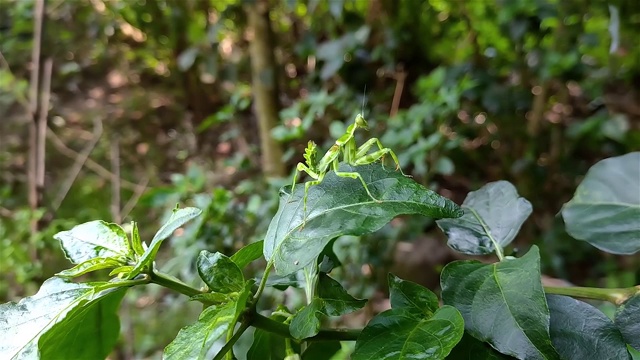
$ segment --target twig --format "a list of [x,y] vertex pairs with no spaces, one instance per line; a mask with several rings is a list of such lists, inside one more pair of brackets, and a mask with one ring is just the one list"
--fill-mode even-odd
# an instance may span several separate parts
[[129,199],[123,208],[121,212],[121,218],[125,219],[135,206],[146,189],[149,181],[149,177],[145,176],[141,182],[139,183],[134,191],[134,193]]
[[36,187],[38,194],[38,201],[42,202],[45,178],[45,162],[46,136],[47,120],[50,100],[50,96],[53,60],[51,58],[47,58],[44,64],[42,78],[42,85],[40,93],[40,103],[37,122],[37,138]]
[[390,117],[394,117],[397,113],[400,105],[400,102],[407,74],[401,66],[398,71],[394,77],[396,81],[396,85],[390,111]]
[[112,172],[114,175],[111,179],[111,210],[112,218],[115,223],[120,224],[121,222],[120,201],[121,203],[120,168],[119,141],[117,135],[113,134],[111,137],[110,156],[110,160]]
[[[47,137],[51,140],[53,145],[60,153],[70,158],[74,159],[79,156],[78,152],[72,149],[67,147],[51,128],[47,127]],[[86,167],[105,179],[111,180],[115,175],[105,168],[90,158],[88,158],[85,163]],[[138,185],[121,178],[120,185],[124,188],[134,191]]]
[[102,122],[99,118],[95,118],[94,123],[93,136],[91,140],[83,150],[78,155],[73,165],[69,170],[69,174],[63,183],[51,206],[54,211],[58,209],[68,193],[91,153],[99,141],[103,131]]

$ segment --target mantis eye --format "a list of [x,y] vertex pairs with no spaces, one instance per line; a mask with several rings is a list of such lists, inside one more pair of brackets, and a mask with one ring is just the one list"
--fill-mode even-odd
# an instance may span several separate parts
[[363,128],[366,130],[368,128],[368,124],[367,122],[362,115],[363,114],[358,114],[356,117],[355,122],[356,126],[362,128]]

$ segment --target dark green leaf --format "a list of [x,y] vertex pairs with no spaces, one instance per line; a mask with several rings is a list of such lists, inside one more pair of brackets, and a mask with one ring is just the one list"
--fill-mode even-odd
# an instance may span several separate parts
[[603,160],[591,167],[584,179],[577,189],[572,199],[562,207],[562,214],[568,234],[577,239],[583,240],[604,251],[616,254],[632,254],[640,251],[640,195],[640,152],[634,152],[625,155]]
[[70,278],[74,278],[90,272],[98,270],[115,268],[123,266],[126,262],[125,259],[105,258],[92,258],[81,263],[73,267],[73,268],[62,271],[55,276]]
[[199,255],[196,261],[196,265],[200,276],[210,289],[215,292],[222,293],[229,293],[242,291],[244,287],[244,277],[242,272],[238,266],[230,258],[223,254],[218,252],[214,253],[202,250]]
[[551,338],[554,346],[563,359],[568,360],[599,359],[617,359],[621,360],[630,359],[625,343],[620,332],[609,318],[596,308],[584,302],[565,296],[547,295],[547,300],[551,316],[550,327]]
[[324,273],[318,274],[318,283],[317,287],[318,297],[312,300],[312,302],[297,312],[292,319],[290,326],[290,331],[292,336],[297,339],[304,339],[316,335],[320,328],[322,316],[340,316],[357,310],[365,306],[366,300],[359,300],[354,298],[336,281]]
[[341,350],[341,343],[338,341],[315,341],[310,344],[302,354],[302,360],[324,360],[331,359],[333,355],[334,355]]
[[460,342],[456,345],[447,358],[447,360],[499,360],[514,359],[514,358],[500,353],[496,351],[487,344],[476,339],[466,332],[465,332]]
[[267,281],[266,286],[273,287],[281,291],[285,291],[288,287],[299,288],[304,288],[304,280],[299,279],[297,273],[293,273],[285,276],[280,276],[274,275],[269,277]]
[[[275,266],[277,274],[286,275],[303,268],[316,259],[330,240],[342,235],[363,235],[378,230],[396,216],[403,214],[419,214],[433,218],[460,217],[463,213],[456,204],[404,176],[400,172],[383,168],[379,163],[354,167],[344,164],[340,165],[340,171],[358,172],[363,178],[373,196],[382,201],[377,203],[370,198],[359,180],[339,177],[332,171],[328,173],[321,184],[311,187],[308,194],[307,213],[303,214],[303,204],[304,184],[298,184],[294,194],[290,195],[285,191],[281,191],[280,206],[268,229],[264,246],[264,257]],[[303,220],[306,215],[306,222],[303,227]]]
[[470,192],[464,201],[462,207],[465,215],[456,219],[443,219],[435,221],[448,237],[448,245],[457,251],[467,254],[476,255],[492,253],[495,249],[492,239],[500,246],[504,247],[513,241],[523,223],[532,211],[532,206],[527,200],[519,196],[515,187],[507,181],[499,181],[488,184],[476,191]]
[[341,266],[342,265],[339,259],[333,250],[333,246],[336,240],[335,238],[328,243],[318,257],[318,271],[325,273],[330,273],[333,269]]
[[435,294],[422,286],[412,282],[401,279],[393,274],[389,274],[388,278],[390,293],[390,301],[392,309],[403,309],[409,312],[418,314],[429,317],[439,308],[439,300]]
[[105,359],[113,350],[120,335],[120,323],[117,311],[127,289],[117,289],[113,291],[106,291],[106,295],[89,301],[83,300],[81,304],[69,312],[63,320],[57,323],[39,339],[40,359],[78,359],[89,360],[93,359],[100,360]]
[[211,356],[208,353],[215,341],[224,336],[229,328],[234,322],[236,304],[232,302],[222,305],[213,305],[207,308],[201,313],[197,322],[182,328],[176,337],[164,350],[163,359],[168,360],[174,359],[178,360],[187,359],[207,359]]
[[37,353],[37,343],[41,336],[48,331],[58,322],[63,321],[68,314],[75,308],[108,294],[108,291],[98,291],[104,283],[87,283],[81,284],[68,282],[60,278],[54,277],[44,282],[37,294],[23,299],[18,303],[11,302],[0,305],[0,357],[4,359],[33,358]]
[[[270,332],[259,329],[255,329],[253,336],[253,342],[247,353],[247,360],[280,360],[286,358],[285,338]],[[291,344],[293,352],[300,353],[300,347],[297,342],[292,341]],[[271,319],[281,322],[285,322],[286,318],[279,316],[272,316]]]
[[464,317],[465,329],[478,340],[489,343],[500,352],[521,359],[559,359],[558,355],[552,346],[549,334],[549,312],[541,282],[539,249],[534,245],[522,258],[510,259],[494,264],[485,264],[478,261],[457,261],[450,263],[443,269],[441,277],[442,297],[445,304],[455,306]]
[[245,267],[250,263],[256,260],[262,256],[263,252],[263,247],[264,241],[261,240],[247,245],[242,248],[235,253],[231,256],[231,260],[241,269]]
[[174,209],[172,214],[168,221],[161,227],[152,240],[150,246],[145,251],[138,261],[133,271],[130,273],[129,278],[132,279],[152,264],[159,249],[163,241],[167,238],[172,235],[174,231],[192,219],[200,215],[202,211],[196,208],[188,207],[181,209]]
[[133,259],[133,254],[131,250],[129,242],[125,232],[119,225],[102,221],[93,221],[78,225],[70,230],[57,233],[54,238],[59,241],[66,257],[74,264],[79,264],[91,259],[98,258],[128,258]]
[[374,317],[364,329],[358,338],[352,360],[402,359],[444,359],[455,345],[461,340],[464,330],[464,325],[462,317],[456,309],[450,306],[443,306],[431,316],[419,316],[414,313],[403,308],[388,310]]
[[640,294],[636,294],[620,306],[616,311],[614,320],[615,324],[622,334],[626,342],[640,352]]

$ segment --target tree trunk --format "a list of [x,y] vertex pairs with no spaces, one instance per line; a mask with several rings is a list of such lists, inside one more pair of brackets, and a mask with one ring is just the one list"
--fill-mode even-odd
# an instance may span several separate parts
[[278,100],[277,71],[275,59],[273,35],[269,18],[269,11],[267,1],[259,0],[247,5],[244,8],[248,18],[248,31],[250,40],[249,49],[251,58],[253,94],[254,98],[254,109],[258,122],[260,136],[263,172],[269,177],[284,177],[285,169],[282,159],[282,147],[271,136],[271,130],[278,122],[278,115],[280,108]]

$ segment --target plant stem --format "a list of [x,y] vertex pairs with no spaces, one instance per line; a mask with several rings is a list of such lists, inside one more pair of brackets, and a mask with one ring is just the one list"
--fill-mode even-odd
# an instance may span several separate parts
[[266,267],[262,278],[257,291],[255,295],[254,296],[254,304],[257,304],[257,302],[261,295],[266,285],[267,280],[271,269],[271,263],[269,262]]
[[640,285],[628,288],[601,288],[579,287],[558,287],[544,286],[544,291],[549,294],[565,295],[567,296],[591,299],[607,301],[617,305],[621,304],[627,300],[632,296],[636,294],[640,294]]
[[220,360],[224,358],[228,354],[232,354],[231,352],[234,345],[245,331],[249,328],[250,324],[248,321],[243,321],[240,326],[236,332],[227,342],[216,355],[212,360]]
[[151,282],[173,290],[190,297],[203,293],[201,291],[190,286],[173,277],[156,271],[155,270],[150,273]]
[[[248,315],[251,319],[251,325],[257,328],[280,335],[287,338],[293,338],[289,331],[289,327],[285,324],[271,319],[257,313],[249,314]],[[361,332],[361,329],[334,329],[328,330],[320,330],[318,334],[310,338],[303,339],[306,341],[324,341],[328,340],[351,341],[356,341]]]

